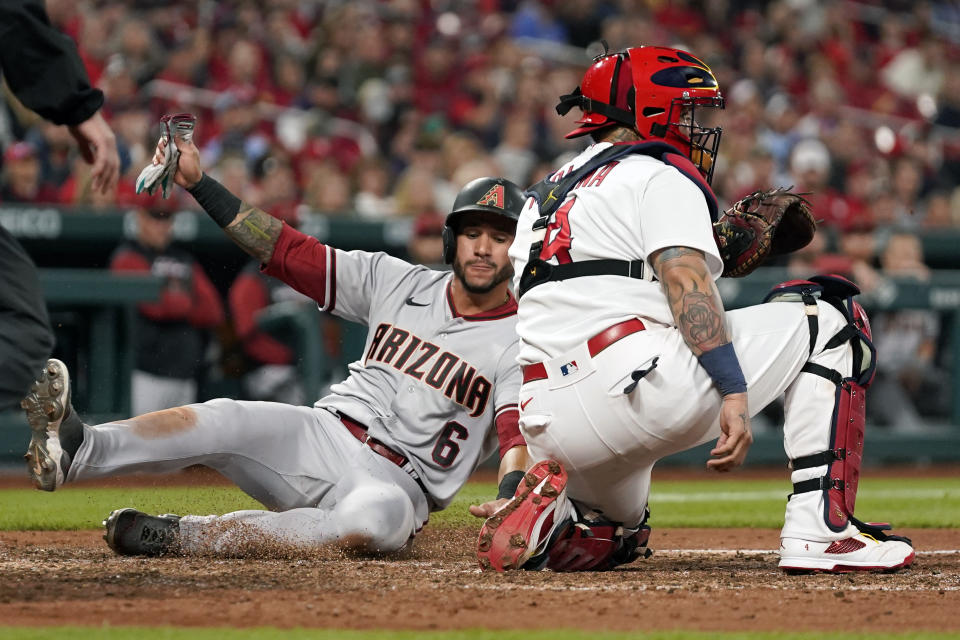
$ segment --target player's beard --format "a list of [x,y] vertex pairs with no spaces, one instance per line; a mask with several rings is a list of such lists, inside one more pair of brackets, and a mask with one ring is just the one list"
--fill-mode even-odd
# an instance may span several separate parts
[[489,281],[484,284],[469,283],[467,279],[465,271],[466,267],[477,262],[482,262],[495,268],[493,263],[486,261],[476,260],[465,263],[458,260],[454,260],[453,267],[454,274],[462,284],[465,290],[472,294],[483,294],[488,293],[494,289],[499,285],[513,276],[514,272],[512,265],[508,262],[505,266],[500,269],[495,271]]

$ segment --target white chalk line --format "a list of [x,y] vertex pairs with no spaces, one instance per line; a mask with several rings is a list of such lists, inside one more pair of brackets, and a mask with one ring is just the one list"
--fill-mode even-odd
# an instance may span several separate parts
[[[542,584],[535,585],[519,584],[486,584],[476,583],[461,585],[457,588],[492,591],[522,590],[527,591],[584,592],[609,592],[664,591],[671,592],[696,590],[702,593],[707,587],[701,584],[693,587],[679,584],[641,584],[576,585]],[[801,588],[803,591],[860,592],[960,592],[960,586],[950,585],[913,587],[881,584],[863,585],[848,585],[838,586],[830,584],[812,584],[807,580],[800,584],[793,584],[784,586],[771,584],[733,585],[717,583],[716,589],[743,591],[749,589],[761,589],[781,591],[795,591]],[[796,580],[803,580],[812,576],[799,576]],[[435,588],[449,589],[448,586],[435,585]],[[837,577],[850,574],[836,574]]]
[[[680,555],[684,554],[715,555],[756,554],[774,554],[779,552],[775,549],[665,549],[667,550],[656,549],[654,554],[661,555]],[[949,555],[960,554],[960,549],[947,549],[945,550],[938,550],[916,551],[916,555],[920,556],[929,555]]]
[[[679,493],[671,492],[659,493],[654,490],[650,496],[650,503],[724,502],[757,501],[776,499],[784,499],[789,490],[781,490],[709,492],[689,493]],[[954,499],[960,501],[960,490],[954,489],[907,489],[869,490],[861,488],[858,492],[858,498],[876,499],[887,498],[910,499]]]
[[[654,547],[654,553],[656,557],[664,556],[701,555],[713,555],[720,556],[741,554],[762,555],[766,554],[773,555],[778,553],[778,549],[720,549],[716,548],[662,549]],[[362,560],[362,564],[378,566],[396,566],[399,562],[406,566],[411,566],[438,571],[452,571],[459,570],[448,567],[438,566],[439,561],[421,560],[407,560],[401,561],[381,559]],[[927,550],[915,552],[917,556],[960,555],[960,549],[944,549],[940,550]],[[473,569],[475,563],[459,561],[454,564]]]

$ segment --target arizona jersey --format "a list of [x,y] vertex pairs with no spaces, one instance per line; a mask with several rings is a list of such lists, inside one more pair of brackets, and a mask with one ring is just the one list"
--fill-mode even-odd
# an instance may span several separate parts
[[[509,294],[500,307],[475,316],[464,316],[454,308],[449,291],[454,274],[411,264],[383,253],[337,250],[285,227],[276,249],[283,257],[267,270],[315,299],[322,310],[369,327],[362,357],[349,366],[349,378],[331,387],[331,394],[317,401],[314,406],[335,411],[367,426],[370,435],[406,455],[439,508],[446,506],[481,461],[497,449],[499,418],[509,413],[514,427],[499,435],[501,451],[524,442],[515,427],[521,373],[517,367],[516,300]],[[321,269],[296,271],[299,250],[289,245],[305,245],[312,254],[299,262],[326,265]],[[312,277],[320,282],[301,282]]]

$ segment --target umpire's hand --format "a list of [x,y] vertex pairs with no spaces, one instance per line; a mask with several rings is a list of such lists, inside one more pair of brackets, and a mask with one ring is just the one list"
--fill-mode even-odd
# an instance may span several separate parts
[[69,131],[77,141],[82,157],[89,163],[93,165],[91,175],[93,189],[104,194],[110,193],[115,189],[119,176],[120,162],[114,133],[98,111],[88,119],[80,124],[68,127]]

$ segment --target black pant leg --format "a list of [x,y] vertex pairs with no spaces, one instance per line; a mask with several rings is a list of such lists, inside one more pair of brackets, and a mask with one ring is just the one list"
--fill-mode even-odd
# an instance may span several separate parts
[[16,408],[44,365],[52,350],[54,341],[45,304],[40,287],[37,269],[21,244],[0,226],[0,410]]

